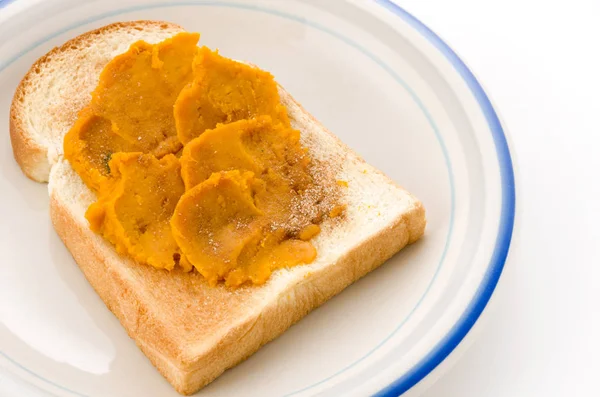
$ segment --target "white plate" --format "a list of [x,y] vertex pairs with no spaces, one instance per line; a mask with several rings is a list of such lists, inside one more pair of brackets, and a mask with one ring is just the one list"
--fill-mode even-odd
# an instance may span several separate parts
[[302,1],[106,0],[91,2],[72,0],[49,0],[40,3],[18,0],[0,10],[0,193],[0,247],[2,254],[0,277],[0,383],[18,388],[20,396],[176,396],[175,392],[149,363],[94,292],[49,224],[47,188],[25,178],[12,158],[8,129],[8,114],[13,91],[30,65],[49,49],[83,32],[111,22],[135,19],[159,19],[173,21],[202,34],[201,42],[231,57],[250,61],[270,71],[305,107],[350,146],[420,198],[428,211],[428,227],[424,240],[408,248],[319,309],[242,364],[224,374],[200,393],[204,396],[398,395],[409,389],[432,370],[455,348],[481,314],[500,276],[510,242],[514,216],[515,197],[511,159],[502,127],[484,91],[462,61],[431,31],[409,14],[386,0]]

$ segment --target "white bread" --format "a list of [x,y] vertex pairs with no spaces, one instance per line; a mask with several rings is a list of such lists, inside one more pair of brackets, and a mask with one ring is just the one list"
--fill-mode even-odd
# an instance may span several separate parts
[[[199,273],[168,272],[137,264],[117,254],[112,245],[90,230],[84,212],[95,197],[62,157],[62,139],[78,109],[86,103],[102,68],[119,50],[123,52],[130,43],[140,38],[154,42],[181,30],[170,23],[134,22],[109,26],[75,39],[74,43],[87,43],[99,53],[88,52],[83,62],[91,62],[94,66],[77,65],[68,61],[80,57],[80,45],[71,50],[70,43],[50,53],[61,55],[40,60],[32,68],[44,68],[40,73],[29,73],[18,88],[11,114],[11,135],[15,157],[27,175],[36,180],[45,181],[50,169],[49,188],[52,220],[55,228],[89,281],[110,309],[119,319],[130,336],[171,384],[182,394],[193,393],[279,335],[309,312],[382,263],[406,245],[421,237],[425,227],[425,212],[419,201],[380,172],[367,164],[312,117],[281,87],[280,94],[295,128],[300,129],[302,142],[314,159],[319,160],[336,170],[337,178],[348,182],[348,187],[343,189],[343,200],[348,205],[343,222],[324,222],[321,235],[312,240],[319,253],[313,264],[276,271],[264,286],[229,289],[223,286],[209,287]],[[76,67],[85,68],[89,75],[76,74],[76,79],[61,80],[74,74]],[[51,109],[44,107],[45,100],[52,104]]]

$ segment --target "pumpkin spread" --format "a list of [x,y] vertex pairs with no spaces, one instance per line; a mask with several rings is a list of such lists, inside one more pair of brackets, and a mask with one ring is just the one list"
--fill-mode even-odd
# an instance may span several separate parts
[[320,224],[327,218],[343,215],[343,206],[338,203],[340,187],[308,154],[300,141],[300,132],[292,128],[285,106],[280,101],[277,85],[271,74],[254,67],[228,59],[205,47],[197,48],[198,33],[180,33],[160,43],[152,45],[142,41],[133,44],[127,52],[114,58],[104,68],[90,102],[80,113],[64,141],[65,157],[84,182],[98,197],[85,213],[91,228],[112,243],[120,254],[127,255],[138,262],[162,269],[198,270],[212,286],[224,279],[226,285],[234,287],[247,283],[263,284],[275,269],[313,262],[318,253],[310,240],[321,232]]

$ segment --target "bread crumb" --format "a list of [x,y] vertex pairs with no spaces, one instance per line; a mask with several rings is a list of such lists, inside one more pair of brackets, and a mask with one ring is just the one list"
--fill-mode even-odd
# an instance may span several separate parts
[[344,205],[335,205],[337,206],[333,207],[329,213],[329,217],[331,218],[335,218],[342,214],[342,213],[346,208],[346,206]]

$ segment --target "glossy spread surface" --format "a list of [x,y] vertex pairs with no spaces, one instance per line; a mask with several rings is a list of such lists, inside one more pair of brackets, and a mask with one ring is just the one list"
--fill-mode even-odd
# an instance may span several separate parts
[[159,268],[171,269],[178,263],[189,270],[189,264],[181,260],[181,252],[171,233],[170,220],[179,199],[184,192],[183,182],[179,175],[180,164],[177,158],[170,153],[159,160],[151,154],[135,153],[116,153],[109,163],[112,179],[104,185],[98,196],[98,201],[90,206],[86,213],[91,229],[101,234],[115,245],[118,252],[127,254],[137,261]]
[[[309,170],[310,159],[300,144],[299,132],[281,124],[274,124],[268,115],[257,119],[242,120],[207,131],[186,145],[181,158],[182,174],[187,190],[180,200],[171,223],[177,242],[192,264],[212,283],[224,278],[229,285],[238,285],[249,280],[255,283],[264,283],[274,269],[313,261],[317,252],[308,240],[319,233],[320,227],[311,222],[319,220],[294,210],[314,182]],[[316,214],[316,218],[324,214]]]
[[173,106],[179,94],[185,85],[193,80],[192,62],[196,52],[199,35],[194,33],[181,33],[154,46],[142,41],[133,44],[127,52],[116,57],[110,61],[101,73],[98,85],[92,94],[92,99],[89,105],[83,110],[74,126],[65,137],[64,148],[66,157],[87,185],[98,192],[109,171],[108,162],[113,153],[122,152],[135,152],[152,153],[159,157],[169,153],[174,153],[182,147],[178,139],[173,112]]
[[118,252],[129,256],[138,262],[169,270],[177,266],[189,271],[194,267],[213,285],[222,280],[231,287],[246,283],[263,284],[277,268],[311,263],[318,254],[310,240],[320,233],[323,219],[340,215],[336,200],[338,186],[328,173],[317,169],[301,144],[299,131],[292,129],[272,75],[257,68],[228,59],[206,48],[196,48],[197,34],[182,33],[159,44],[134,43],[128,52],[113,59],[103,71],[90,103],[80,114],[78,119],[65,138],[65,155],[85,183],[97,193],[98,200],[88,208],[86,215],[92,229],[114,244]]
[[185,144],[205,131],[213,128],[220,123],[228,123],[239,120],[252,118],[262,115],[269,115],[275,120],[289,127],[289,121],[285,107],[281,104],[276,84],[271,74],[254,67],[225,58],[205,47],[201,47],[193,62],[194,76],[193,82],[182,90],[175,105],[175,116],[179,139]]

